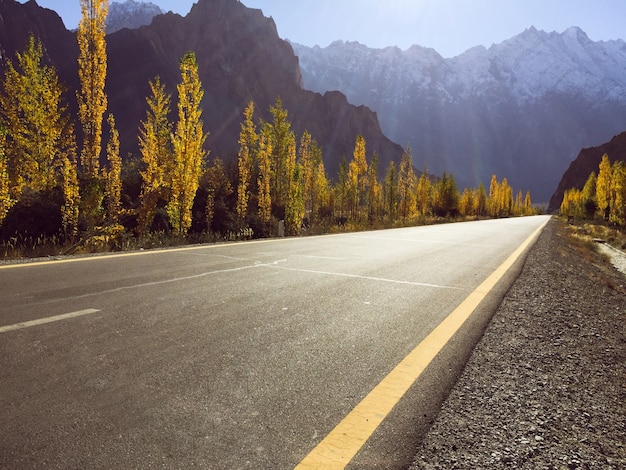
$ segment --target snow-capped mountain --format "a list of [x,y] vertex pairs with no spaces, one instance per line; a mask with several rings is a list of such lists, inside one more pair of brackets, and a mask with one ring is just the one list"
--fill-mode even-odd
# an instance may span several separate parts
[[127,0],[124,2],[111,2],[109,6],[109,11],[107,19],[107,33],[112,33],[121,29],[127,28],[131,29],[150,24],[154,16],[165,13],[158,6],[152,3],[132,0]]
[[454,58],[446,59],[432,49],[415,46],[403,51],[396,47],[372,49],[358,43],[337,41],[325,48],[292,45],[299,59],[305,87],[314,91],[340,90],[353,104],[366,105],[377,111],[383,129],[388,136],[400,144],[410,143],[417,168],[425,166],[433,173],[452,172],[462,186],[474,186],[481,182],[488,184],[492,172],[505,177],[518,189],[530,189],[535,201],[547,201],[567,166],[581,148],[606,141],[626,128],[626,43],[622,40],[593,42],[580,28],[572,27],[561,33],[548,33],[531,27],[517,36],[488,48],[479,45]]

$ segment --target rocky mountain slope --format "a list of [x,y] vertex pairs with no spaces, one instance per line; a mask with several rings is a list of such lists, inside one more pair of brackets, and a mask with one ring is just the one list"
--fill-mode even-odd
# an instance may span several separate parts
[[582,189],[589,176],[592,172],[598,173],[599,165],[604,154],[607,154],[611,162],[618,161],[622,161],[626,163],[626,131],[614,137],[608,142],[599,146],[582,149],[574,161],[572,161],[569,167],[562,177],[555,192],[550,199],[549,211],[557,211],[561,204],[563,197],[565,191],[572,188]]
[[123,2],[110,2],[107,20],[107,27],[106,29],[108,34],[112,33],[124,28],[131,29],[150,24],[153,18],[158,15],[164,13],[160,7],[150,2],[144,2],[132,0],[127,0]]
[[[400,158],[403,149],[383,135],[375,113],[363,106],[353,106],[338,92],[320,94],[304,90],[298,62],[289,43],[280,39],[273,20],[265,17],[260,10],[249,9],[237,0],[198,0],[186,17],[171,13],[156,16],[150,25],[135,29],[123,29],[107,36],[108,67],[106,89],[109,100],[109,112],[114,112],[121,139],[121,154],[137,153],[137,130],[146,113],[146,97],[149,93],[148,81],[159,75],[170,93],[176,96],[176,84],[180,81],[179,60],[188,51],[195,51],[198,60],[200,76],[205,93],[202,105],[205,131],[210,133],[206,145],[213,155],[228,159],[235,158],[238,147],[237,141],[243,111],[250,100],[255,101],[260,119],[270,120],[269,107],[280,95],[297,136],[307,129],[323,148],[327,171],[334,178],[343,156],[351,157],[357,135],[362,134],[367,141],[368,155],[375,151],[380,155],[381,169],[391,160]],[[68,89],[66,96],[71,108],[76,106],[74,97],[78,84],[76,60],[78,53],[75,34],[66,30],[59,16],[53,11],[41,8],[33,0],[22,5],[14,0],[0,0],[0,18],[11,18],[11,21],[0,21],[0,74],[6,59],[15,57],[15,51],[22,51],[31,32],[42,40],[48,60],[56,66],[61,79]]]
[[338,41],[325,48],[293,45],[300,62],[305,87],[314,91],[339,90],[346,94],[351,103],[368,105],[377,112],[384,132],[397,143],[411,143],[416,167],[427,166],[433,173],[452,172],[462,185],[488,184],[492,173],[507,177],[515,188],[530,189],[535,201],[547,201],[571,159],[582,147],[599,144],[626,128],[626,43],[621,40],[594,43],[580,28],[572,27],[561,33],[549,33],[532,28],[500,44],[475,47],[454,58],[444,59],[435,50],[414,46],[404,51],[397,48],[371,49],[358,43]]

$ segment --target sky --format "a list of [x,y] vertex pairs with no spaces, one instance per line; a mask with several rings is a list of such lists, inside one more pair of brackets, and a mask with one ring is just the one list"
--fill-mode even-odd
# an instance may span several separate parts
[[[540,30],[561,32],[571,26],[580,26],[592,40],[626,39],[626,1],[622,0],[241,0],[246,6],[263,10],[264,14],[273,18],[281,38],[309,46],[327,46],[335,40],[356,41],[373,48],[397,46],[404,50],[414,44],[432,48],[446,58],[454,57],[472,47],[480,45],[487,47],[510,38],[533,26]],[[39,5],[56,11],[63,19],[68,29],[75,29],[80,17],[79,0],[36,0]],[[164,10],[186,15],[193,4],[194,0],[150,0]]]

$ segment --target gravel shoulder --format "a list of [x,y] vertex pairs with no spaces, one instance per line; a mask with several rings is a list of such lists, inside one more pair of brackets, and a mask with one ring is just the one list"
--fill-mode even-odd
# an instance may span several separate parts
[[412,470],[431,469],[521,468],[526,469],[626,469],[626,276],[615,269],[598,251],[570,237],[567,225],[553,218],[529,253],[521,274],[507,294],[428,433],[417,450]]

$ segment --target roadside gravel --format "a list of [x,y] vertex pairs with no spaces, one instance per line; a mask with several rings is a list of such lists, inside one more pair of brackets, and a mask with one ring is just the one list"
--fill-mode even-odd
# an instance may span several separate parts
[[417,452],[411,469],[481,469],[490,468],[557,469],[626,469],[626,276],[613,268],[602,256],[587,245],[572,240],[564,223],[552,219],[529,254],[521,274],[505,297],[459,379]]

